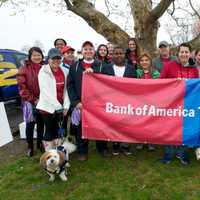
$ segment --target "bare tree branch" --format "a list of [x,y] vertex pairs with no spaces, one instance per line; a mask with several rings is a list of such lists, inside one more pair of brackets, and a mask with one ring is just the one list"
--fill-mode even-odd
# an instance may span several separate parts
[[86,0],[80,0],[82,1],[76,0],[72,0],[74,1],[69,2],[69,0],[63,0],[66,2],[68,9],[84,19],[88,24],[90,26],[97,32],[102,35],[109,41],[113,42],[113,43],[121,45],[125,47],[127,43],[124,43],[124,41],[128,41],[129,35],[117,25],[109,20],[105,15],[95,9],[95,7],[91,3]]
[[105,0],[105,5],[108,12],[107,17],[109,17],[111,12],[110,13],[109,4],[108,0]]
[[189,3],[196,16],[198,16],[199,20],[200,18],[200,16],[198,12],[194,7],[191,1],[192,0],[189,0]]
[[166,11],[172,2],[176,1],[174,0],[161,0],[159,4],[150,12],[150,15],[148,21],[151,22],[158,20]]

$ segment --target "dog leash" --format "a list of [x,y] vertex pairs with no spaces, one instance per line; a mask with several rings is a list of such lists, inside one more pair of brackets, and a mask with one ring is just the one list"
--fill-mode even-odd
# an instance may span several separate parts
[[58,132],[59,136],[63,139],[64,138],[65,130],[63,127],[64,117],[60,112],[59,117],[58,127],[59,126]]

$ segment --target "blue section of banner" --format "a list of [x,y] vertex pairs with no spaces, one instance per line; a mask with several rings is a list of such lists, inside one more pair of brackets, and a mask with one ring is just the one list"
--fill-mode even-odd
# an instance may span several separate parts
[[[185,90],[184,105],[184,109],[185,109],[189,110],[190,116],[186,116],[183,118],[182,143],[184,145],[190,146],[191,147],[200,146],[200,79],[193,79],[191,80],[186,80],[185,83]],[[194,110],[194,118],[193,115],[193,111],[191,110]]]

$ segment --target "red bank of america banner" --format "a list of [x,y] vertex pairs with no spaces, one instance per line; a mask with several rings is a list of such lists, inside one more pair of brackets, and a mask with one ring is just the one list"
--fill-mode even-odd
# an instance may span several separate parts
[[170,144],[174,145],[178,145],[182,144],[190,146],[196,146],[200,145],[200,83],[199,79],[187,80],[167,79],[147,80],[127,78],[122,78],[111,76],[95,74],[86,74],[83,76],[82,95],[82,105],[83,103],[82,120],[83,138],[97,140],[116,141],[132,143]]

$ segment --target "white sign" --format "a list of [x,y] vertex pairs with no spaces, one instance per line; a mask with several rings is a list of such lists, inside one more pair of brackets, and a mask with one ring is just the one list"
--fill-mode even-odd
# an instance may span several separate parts
[[[22,139],[26,139],[26,124],[27,123],[23,122],[19,124],[20,138]],[[34,133],[33,137],[36,138],[37,138],[36,124],[34,128]]]
[[7,117],[5,109],[4,104],[3,102],[0,102],[0,147],[12,141],[13,141],[13,139],[10,128]]

